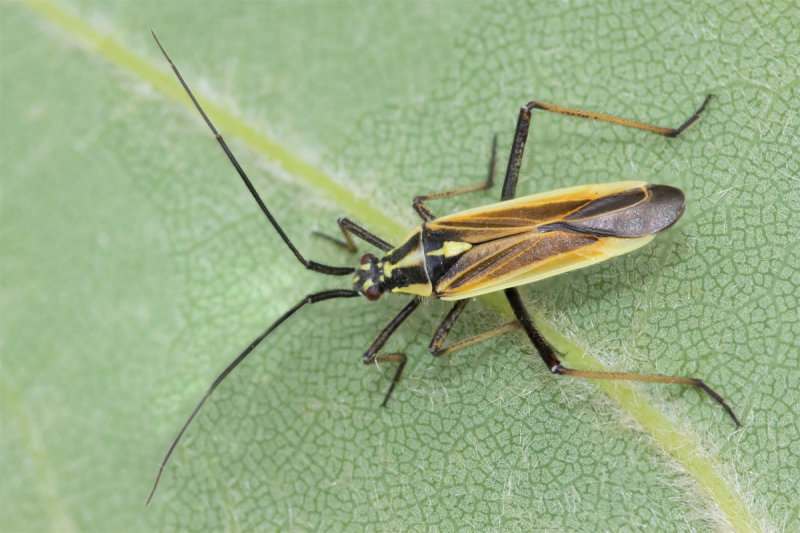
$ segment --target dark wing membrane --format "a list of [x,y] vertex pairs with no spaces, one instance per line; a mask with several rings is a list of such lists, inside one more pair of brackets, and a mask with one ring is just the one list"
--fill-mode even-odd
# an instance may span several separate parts
[[560,228],[606,236],[627,237],[637,237],[649,234],[657,234],[671,227],[681,216],[685,207],[685,199],[682,190],[670,186],[649,184],[643,187],[632,189],[599,198],[565,217]]
[[583,186],[512,200],[434,220],[426,225],[427,237],[444,241],[465,242],[473,245],[470,249],[449,261],[445,271],[434,279],[434,294],[443,299],[461,299],[531,282],[596,263],[633,250],[649,242],[654,235],[673,225],[683,212],[685,198],[680,190],[669,186],[644,184],[640,182],[620,182],[611,184]]

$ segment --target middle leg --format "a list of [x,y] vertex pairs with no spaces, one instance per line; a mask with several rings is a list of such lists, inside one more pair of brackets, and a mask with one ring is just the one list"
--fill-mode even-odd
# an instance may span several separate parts
[[438,357],[449,354],[473,344],[480,342],[501,334],[518,329],[521,327],[517,320],[511,321],[485,332],[471,336],[455,343],[445,348],[441,348],[455,323],[471,299],[467,299],[458,301],[446,316],[434,334],[429,346],[429,350],[433,356]]
[[496,163],[497,135],[496,133],[493,138],[491,156],[486,180],[477,184],[469,185],[450,190],[424,195],[420,195],[414,198],[412,205],[423,220],[427,222],[436,218],[434,214],[428,209],[424,202],[430,200],[447,198],[461,194],[477,191],[484,190],[491,188],[494,182],[494,176]]

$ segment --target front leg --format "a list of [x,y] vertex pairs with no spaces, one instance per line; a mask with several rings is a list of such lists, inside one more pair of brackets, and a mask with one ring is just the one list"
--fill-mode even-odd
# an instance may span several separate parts
[[337,220],[340,229],[346,241],[340,240],[319,231],[312,231],[313,235],[323,238],[352,253],[356,252],[357,248],[352,238],[354,236],[384,251],[388,251],[394,248],[391,244],[385,241],[349,219],[342,217]]
[[399,312],[381,332],[363,355],[363,362],[365,365],[374,364],[378,364],[382,362],[399,362],[398,368],[394,376],[391,384],[382,403],[382,407],[385,407],[404,369],[407,359],[404,353],[377,354],[377,353],[400,325],[419,305],[421,301],[422,297],[416,297]]

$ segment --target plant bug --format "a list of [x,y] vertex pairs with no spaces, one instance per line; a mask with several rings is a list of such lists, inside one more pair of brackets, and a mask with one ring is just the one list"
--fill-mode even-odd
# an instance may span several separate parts
[[[551,373],[591,379],[622,380],[688,385],[703,390],[723,407],[738,427],[741,423],[725,400],[699,378],[570,369],[562,365],[553,346],[539,333],[516,287],[599,262],[635,250],[675,224],[684,211],[684,193],[675,187],[631,181],[579,186],[517,198],[515,192],[533,109],[624,126],[674,138],[699,119],[713,95],[708,95],[696,112],[677,129],[665,128],[603,114],[532,102],[520,109],[499,203],[458,212],[438,219],[424,202],[491,188],[493,184],[498,136],[494,136],[488,176],[482,183],[415,197],[412,205],[423,221],[396,247],[345,217],[337,220],[345,241],[322,235],[355,253],[353,235],[385,253],[381,259],[367,252],[356,267],[337,267],[309,261],[300,253],[268,209],[219,132],[215,128],[154,33],[150,32],[187,94],[265,216],[297,260],[308,270],[332,276],[352,276],[352,289],[327,290],[305,296],[264,331],[216,377],[179,432],[164,457],[147,502],[151,501],[167,462],[190,424],[212,392],[264,339],[303,306],[332,299],[364,296],[373,302],[386,292],[411,294],[411,301],[392,319],[363,354],[363,364],[397,363],[397,369],[381,405],[385,407],[401,376],[407,359],[404,353],[378,353],[394,332],[417,308],[424,297],[456,301],[434,334],[428,349],[436,357],[515,329],[523,329]],[[442,347],[455,322],[473,297],[503,290],[516,319],[491,330]]]

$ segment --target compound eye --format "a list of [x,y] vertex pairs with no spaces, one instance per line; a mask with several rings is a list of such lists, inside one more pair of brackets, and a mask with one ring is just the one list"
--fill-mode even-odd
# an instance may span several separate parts
[[372,285],[366,289],[364,293],[366,298],[371,301],[377,300],[381,296],[381,292],[376,285]]
[[360,261],[360,264],[364,264],[374,262],[376,259],[374,255],[369,253],[363,255]]

